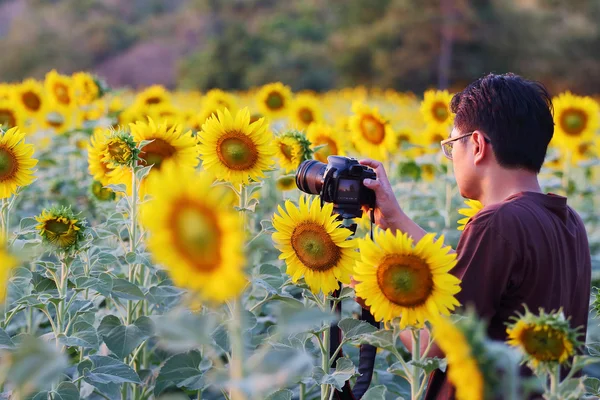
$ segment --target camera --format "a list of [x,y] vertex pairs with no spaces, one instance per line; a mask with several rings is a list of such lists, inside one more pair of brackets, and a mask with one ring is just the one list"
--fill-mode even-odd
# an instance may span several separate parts
[[315,160],[308,160],[301,163],[297,170],[295,178],[297,187],[305,193],[319,195],[322,202],[329,202],[334,204],[334,212],[344,219],[362,217],[362,206],[366,204],[370,208],[375,208],[375,193],[364,186],[363,179],[376,179],[376,173],[370,168],[359,164],[356,159],[342,156],[328,156],[328,165]]

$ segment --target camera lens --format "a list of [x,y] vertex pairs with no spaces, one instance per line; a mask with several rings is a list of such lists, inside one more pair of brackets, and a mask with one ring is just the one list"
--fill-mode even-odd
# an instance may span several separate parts
[[321,192],[323,185],[323,179],[325,170],[328,165],[315,160],[309,160],[302,162],[298,168],[296,175],[296,184],[299,189],[305,193],[319,195]]

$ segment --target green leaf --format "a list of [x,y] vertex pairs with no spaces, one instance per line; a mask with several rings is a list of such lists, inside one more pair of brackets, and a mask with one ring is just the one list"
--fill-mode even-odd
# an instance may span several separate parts
[[76,287],[80,290],[91,289],[105,296],[109,296],[113,286],[113,281],[109,274],[104,273],[97,277],[79,277],[75,279],[75,283]]
[[589,377],[584,380],[585,389],[588,394],[596,396],[600,396],[600,379],[593,377]]
[[278,294],[278,293],[277,289],[276,289],[264,280],[259,278],[253,278],[252,280],[252,284],[261,288],[267,291],[270,295],[274,295]]
[[98,335],[94,326],[86,322],[82,321],[79,321],[73,324],[70,335],[62,340],[66,346],[81,346],[79,347],[98,349],[99,345],[99,340]]
[[419,361],[415,361],[411,360],[408,364],[413,365],[419,368],[424,370],[427,375],[434,371],[438,369],[443,369],[445,370],[447,363],[445,359],[441,359],[436,357],[432,358],[426,358]]
[[360,344],[369,344],[374,346],[380,348],[390,351],[394,351],[396,349],[394,343],[393,335],[393,331],[389,330],[379,330],[373,333],[368,333],[361,336],[357,338],[354,342]]
[[199,352],[195,350],[186,353],[176,354],[168,359],[161,368],[157,378],[154,390],[154,395],[159,396],[165,390],[173,386],[190,390],[198,390],[203,389],[206,385],[203,377],[205,372],[213,365],[209,360],[203,360]]
[[124,279],[118,278],[113,280],[112,295],[119,298],[130,300],[144,300],[144,295],[140,288],[132,283]]
[[584,378],[577,378],[575,379],[569,379],[564,381],[560,383],[557,394],[559,399],[570,400],[580,400],[584,393],[585,393]]
[[127,188],[125,184],[108,184],[110,185],[106,185],[103,187],[111,189],[113,192],[118,193],[122,193],[126,194],[126,192]]
[[0,349],[10,349],[14,348],[14,344],[11,339],[9,335],[6,333],[4,329],[0,328]]
[[211,336],[217,325],[213,315],[203,315],[182,311],[176,311],[160,316],[153,317],[155,324],[157,335],[160,339],[160,344],[165,347],[175,352],[183,352],[198,348],[203,345],[209,345],[213,344],[213,340]]
[[323,311],[318,308],[303,308],[286,306],[281,308],[277,323],[278,332],[282,334],[287,334],[308,331],[318,332],[338,317],[332,313]]
[[137,179],[141,181],[144,178],[148,175],[153,165],[149,165],[139,169],[136,172]]
[[587,366],[594,364],[600,363],[600,357],[580,356],[575,356],[573,360],[573,364],[571,369],[575,372],[577,372]]
[[137,256],[135,252],[129,252],[125,255],[125,259],[128,264],[132,264],[136,263],[137,257]]
[[164,285],[160,285],[158,286],[153,286],[148,290],[147,297],[148,301],[153,304],[158,304],[177,301],[177,299],[185,292],[179,288],[174,286]]
[[343,287],[340,293],[339,297],[334,297],[330,295],[329,294],[327,298],[330,300],[337,300],[354,299],[355,297],[355,292],[353,288],[345,286],[346,287]]
[[343,318],[338,324],[339,328],[341,329],[344,334],[344,339],[353,339],[361,335],[377,331],[377,328],[370,324],[364,321],[359,320],[352,318]]
[[334,386],[337,390],[341,390],[345,382],[357,374],[355,366],[349,358],[344,357],[337,360],[335,371],[331,374],[325,374],[321,368],[317,367],[314,370],[313,377],[317,382],[319,384],[328,384]]
[[102,336],[106,345],[117,357],[121,359],[127,356],[138,346],[145,340],[149,338],[153,333],[153,323],[148,317],[144,316],[140,317],[131,325],[126,326],[121,324],[120,318],[112,315],[108,315],[102,320],[97,330]]
[[[114,255],[110,253],[106,252],[102,252],[92,261],[98,263],[101,265],[113,265],[117,264],[118,266],[118,258]],[[114,236],[113,232],[109,235]]]
[[383,385],[379,385],[369,388],[369,389],[363,396],[361,399],[364,400],[385,400],[387,392],[387,388]]
[[56,390],[52,392],[53,396],[53,400],[79,400],[80,398],[79,391],[77,387],[73,383],[64,381],[65,382],[61,382]]
[[25,233],[22,231],[34,231],[36,226],[39,224],[35,218],[29,217],[27,217],[20,220],[20,232],[21,234]]
[[292,390],[284,389],[273,393],[266,398],[266,400],[292,400],[293,394]]
[[124,383],[141,383],[139,377],[135,371],[128,365],[119,360],[110,357],[97,355],[92,355],[87,358],[78,365],[79,374],[83,376],[85,381],[96,388],[101,392],[105,394],[110,398],[116,398],[120,396],[120,385]]

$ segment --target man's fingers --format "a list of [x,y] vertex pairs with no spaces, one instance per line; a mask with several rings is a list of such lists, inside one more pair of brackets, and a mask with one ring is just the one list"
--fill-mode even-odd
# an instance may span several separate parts
[[374,169],[379,179],[380,178],[385,177],[387,180],[387,175],[384,167],[382,163],[379,161],[366,158],[368,159],[363,159],[359,160],[359,164],[367,166],[370,167]]
[[378,191],[381,185],[379,181],[380,180],[376,180],[368,179],[368,178],[363,180],[363,184],[368,188],[371,189],[376,192]]

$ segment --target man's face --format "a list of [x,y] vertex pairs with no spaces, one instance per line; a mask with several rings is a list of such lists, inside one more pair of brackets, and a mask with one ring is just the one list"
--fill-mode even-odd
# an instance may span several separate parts
[[[454,173],[460,193],[463,197],[471,199],[478,199],[480,188],[480,178],[474,162],[472,136],[468,136],[454,142],[452,150],[452,158]],[[465,134],[454,128],[451,134],[451,138],[457,137]]]

